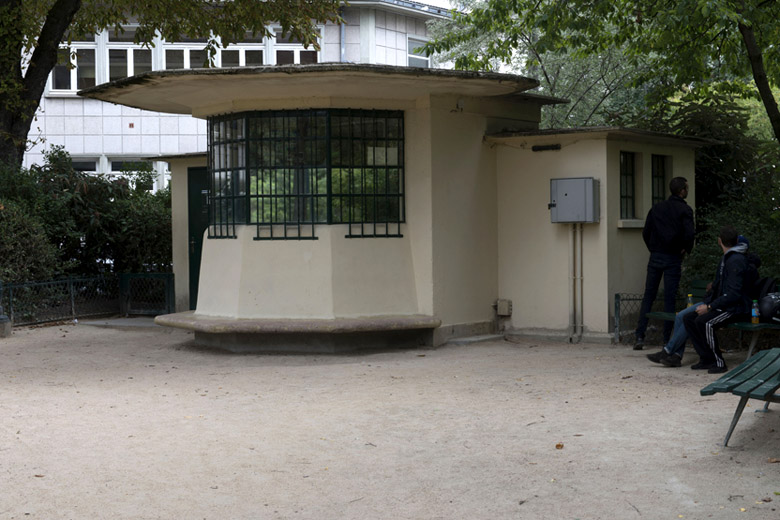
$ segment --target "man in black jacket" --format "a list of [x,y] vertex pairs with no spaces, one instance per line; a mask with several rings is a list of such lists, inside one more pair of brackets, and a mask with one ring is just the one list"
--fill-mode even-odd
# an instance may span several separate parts
[[[694,240],[694,228],[693,211],[685,201],[688,194],[688,183],[684,177],[676,177],[671,180],[669,187],[672,195],[666,200],[655,204],[648,213],[643,231],[643,238],[650,252],[650,257],[647,268],[646,284],[637,327],[635,334],[636,340],[634,350],[642,350],[648,321],[646,315],[655,301],[662,276],[664,280],[664,312],[675,312],[676,297],[680,279],[683,255],[692,251]],[[663,340],[666,345],[671,337],[673,324],[668,321],[664,324]]]
[[710,374],[725,373],[728,369],[717,344],[716,329],[750,312],[751,306],[749,291],[754,284],[758,276],[757,268],[748,260],[746,244],[738,243],[738,234],[735,228],[727,225],[721,229],[718,239],[718,243],[724,253],[718,267],[712,289],[703,302],[696,307],[696,312],[689,313],[683,319],[686,330],[700,358],[699,362],[691,366],[692,369],[707,369]]

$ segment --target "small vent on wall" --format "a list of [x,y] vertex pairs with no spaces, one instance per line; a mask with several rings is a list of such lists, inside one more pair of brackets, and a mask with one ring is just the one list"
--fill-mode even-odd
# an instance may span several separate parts
[[531,148],[533,152],[548,151],[557,151],[561,149],[561,145],[559,144],[550,144],[548,145],[535,145]]

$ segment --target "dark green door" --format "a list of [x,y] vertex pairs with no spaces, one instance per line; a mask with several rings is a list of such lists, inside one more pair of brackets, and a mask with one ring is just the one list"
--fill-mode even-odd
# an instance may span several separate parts
[[208,226],[208,209],[209,181],[206,167],[188,168],[188,198],[189,260],[189,281],[190,309],[195,310],[197,302],[198,287],[204,231]]

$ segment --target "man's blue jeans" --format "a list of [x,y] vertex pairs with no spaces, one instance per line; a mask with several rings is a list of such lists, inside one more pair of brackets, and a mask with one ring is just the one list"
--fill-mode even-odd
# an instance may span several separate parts
[[[645,291],[641,305],[639,319],[635,335],[639,339],[644,339],[648,321],[646,315],[651,309],[652,305],[656,298],[662,277],[664,281],[664,312],[675,312],[676,296],[681,276],[682,255],[671,255],[663,253],[651,252],[647,268]],[[673,324],[667,321],[664,325],[663,337],[664,343],[668,343],[672,332]]]
[[689,313],[696,311],[696,307],[701,303],[695,303],[695,304],[677,313],[674,322],[674,332],[670,340],[665,344],[664,349],[668,354],[675,354],[682,358],[684,354],[686,343],[688,338],[688,334],[683,322],[684,316]]

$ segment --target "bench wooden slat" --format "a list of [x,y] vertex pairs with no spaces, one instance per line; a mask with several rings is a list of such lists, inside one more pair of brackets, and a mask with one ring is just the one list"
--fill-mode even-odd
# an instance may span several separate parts
[[754,399],[766,400],[766,398],[774,395],[776,391],[780,386],[780,349],[773,349],[773,355],[767,355],[766,358],[775,357],[767,366],[752,379],[733,389],[734,395],[747,396]]
[[701,395],[712,395],[718,392],[730,392],[735,388],[753,377],[769,365],[776,359],[777,355],[770,355],[772,350],[762,351],[751,357],[735,368],[714,382],[701,389]]
[[672,313],[657,311],[652,312],[648,312],[646,315],[648,318],[659,319],[667,321],[674,321],[676,313]]

